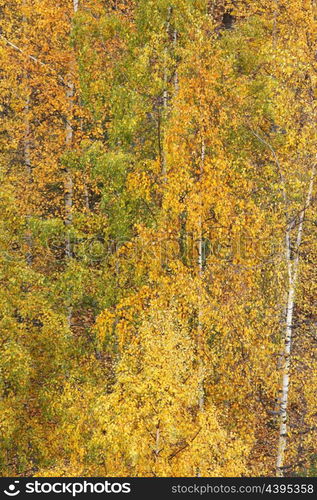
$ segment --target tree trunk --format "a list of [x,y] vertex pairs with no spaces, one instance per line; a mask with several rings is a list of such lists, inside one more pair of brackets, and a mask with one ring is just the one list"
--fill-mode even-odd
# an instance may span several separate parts
[[[199,293],[198,316],[198,346],[199,368],[199,377],[200,381],[199,394],[199,406],[200,410],[203,410],[205,397],[204,394],[204,370],[202,354],[203,352],[202,346],[203,342],[202,334],[203,336],[202,327],[202,319],[201,302],[202,292],[200,289]],[[202,215],[202,205],[200,209],[198,225],[198,269],[199,279],[202,280],[203,276],[203,238]],[[200,176],[202,175],[204,167],[205,157],[205,144],[204,139],[202,139],[201,150],[201,157]]]
[[290,289],[289,287],[287,306],[286,325],[284,341],[283,362],[282,377],[280,393],[280,407],[279,411],[280,425],[279,433],[278,450],[276,463],[277,475],[279,477],[283,477],[283,470],[284,458],[287,441],[287,426],[288,410],[287,412],[289,390],[290,374],[290,366],[291,346],[293,322],[293,317],[295,293],[295,284],[290,283]]
[[[65,224],[67,232],[66,237],[66,243],[65,247],[66,259],[71,259],[73,254],[72,250],[71,235],[71,228],[73,220],[73,216],[72,212],[73,208],[73,180],[71,171],[67,169],[65,174],[64,191],[65,213]],[[66,149],[71,149],[73,142],[73,130],[72,126],[73,114],[73,100],[75,92],[74,82],[70,81],[67,86],[66,94],[68,103],[68,115],[66,118],[66,128],[65,135]],[[71,327],[72,313],[72,305],[70,305],[68,309],[68,323]],[[78,10],[79,4],[79,0],[73,0],[73,7],[74,15]]]
[[[26,171],[27,183],[30,184],[32,183],[32,168],[31,164],[30,143],[30,121],[29,117],[30,105],[30,101],[29,74],[26,61],[23,77],[26,83],[26,99],[24,108],[23,112],[24,118],[24,138],[23,145],[24,163]],[[29,265],[33,264],[32,263],[33,257],[33,241],[32,234],[30,228],[30,218],[29,209],[27,209],[26,218],[26,226],[27,226],[25,239],[27,248],[26,255],[26,260]],[[28,29],[26,17],[24,13],[22,19],[24,35],[27,40],[27,33]],[[25,1],[23,1],[22,5],[24,10],[25,6]]]
[[[179,88],[179,84],[178,73],[177,69],[175,69],[174,80],[174,85],[175,95],[177,95]],[[173,40],[174,50],[176,49],[178,36],[176,29],[174,29],[173,36]]]
[[[69,259],[72,257],[72,247],[71,242],[70,229],[72,224],[73,190],[73,181],[71,171],[67,168],[65,175],[65,179],[64,186],[65,192],[64,196],[65,204],[65,223],[67,231],[66,240],[66,258]],[[72,119],[73,109],[74,85],[71,83],[68,85],[67,92],[68,105],[69,109],[68,116],[66,122],[66,148],[68,149],[72,148],[73,138]]]
[[[30,98],[27,94],[26,103],[24,109],[24,162],[26,170],[27,180],[28,184],[32,184],[32,172],[30,150],[30,123],[29,118]],[[32,264],[33,256],[33,241],[32,234],[30,228],[30,217],[29,210],[27,210],[26,220],[27,228],[25,239],[27,248],[26,259],[27,263],[30,265]],[[28,76],[25,77],[28,78]],[[27,90],[28,93],[28,87]]]
[[[166,44],[164,51],[164,59],[163,82],[164,85],[163,90],[163,121],[166,114],[167,109],[168,105],[168,72],[167,63],[168,49]],[[165,182],[166,178],[166,159],[165,154],[164,147],[161,142],[161,155],[162,167],[161,165],[163,179]],[[166,26],[166,31],[167,37],[169,37],[170,25],[170,21],[172,13],[172,7],[168,7],[168,12]]]
[[305,205],[300,214],[297,236],[294,251],[296,258],[292,260],[291,250],[290,225],[286,228],[285,243],[286,259],[288,271],[288,292],[286,312],[286,322],[284,339],[283,360],[280,396],[280,404],[279,415],[280,423],[276,464],[276,474],[279,478],[284,476],[284,468],[285,452],[287,444],[288,401],[289,400],[290,368],[293,322],[294,314],[295,298],[299,272],[299,252],[302,239],[305,215],[307,209],[311,203],[316,169],[316,165],[314,165],[311,171],[310,180]]

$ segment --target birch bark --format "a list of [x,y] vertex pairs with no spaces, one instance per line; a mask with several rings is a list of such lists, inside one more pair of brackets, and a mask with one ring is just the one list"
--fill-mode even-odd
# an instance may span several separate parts
[[[69,259],[72,257],[72,250],[71,241],[70,230],[72,223],[73,218],[72,214],[73,200],[73,181],[71,172],[68,168],[65,173],[64,191],[65,209],[65,223],[67,231],[66,242],[66,258]],[[74,87],[73,83],[69,83],[66,93],[68,102],[68,115],[66,121],[66,148],[69,149],[71,148],[73,141],[73,132],[72,123],[73,107]]]
[[311,202],[316,172],[316,165],[314,165],[311,171],[310,178],[305,205],[300,215],[296,241],[294,250],[295,260],[292,259],[290,231],[291,227],[288,225],[285,236],[285,251],[288,274],[288,293],[286,313],[286,320],[284,342],[281,385],[280,392],[280,401],[279,416],[280,424],[279,428],[278,447],[276,462],[276,474],[279,478],[284,476],[284,468],[285,452],[287,444],[287,433],[289,389],[290,383],[290,368],[292,341],[292,337],[296,290],[298,283],[300,257],[299,253],[302,240],[305,216],[306,211]]
[[[199,367],[199,377],[200,381],[199,394],[199,406],[200,410],[203,410],[205,397],[204,396],[204,369],[202,355],[202,313],[202,306],[201,302],[202,292],[200,289],[199,293],[198,316],[198,345]],[[198,273],[201,281],[203,277],[203,238],[202,215],[202,204],[201,202],[198,224]],[[205,145],[204,138],[202,138],[201,149],[201,156],[200,177],[203,173],[204,166],[205,160]],[[198,181],[201,182],[201,179]]]
[[[29,116],[30,102],[30,98],[28,94],[26,98],[26,103],[24,109],[24,162],[26,170],[27,181],[30,185],[32,182],[32,171],[30,149],[30,123]],[[27,249],[26,258],[27,263],[31,266],[33,258],[32,255],[33,242],[32,233],[30,229],[30,213],[27,213],[26,218],[27,228],[26,237],[25,237]],[[27,87],[27,93],[29,90]],[[28,77],[26,75],[26,80]]]
[[[166,44],[164,51],[164,58],[163,81],[164,86],[163,91],[163,117],[165,117],[168,105],[168,66],[167,62],[168,58],[168,49]],[[166,160],[164,148],[164,145],[161,145],[162,149],[162,155],[161,153],[162,163],[162,172],[163,180],[166,181]],[[172,13],[172,8],[171,5],[168,9],[167,19],[166,26],[166,30],[167,38],[169,37],[170,25],[170,21]]]
[[[71,259],[73,254],[72,252],[71,233],[70,229],[73,221],[73,178],[70,170],[66,169],[65,175],[64,188],[65,216],[65,225],[67,230],[65,250],[66,255],[66,259]],[[67,86],[66,94],[68,106],[68,115],[66,118],[66,128],[65,135],[66,149],[71,149],[73,142],[73,129],[72,125],[73,117],[73,100],[75,92],[74,82],[70,81]],[[71,325],[72,315],[72,306],[70,305],[68,309],[68,324]],[[73,0],[73,7],[74,15],[78,10],[79,4],[79,0]]]
[[[300,213],[296,239],[293,250],[291,237],[292,223],[288,222],[285,234],[285,258],[288,276],[288,286],[286,304],[285,308],[286,314],[283,350],[280,357],[282,368],[281,382],[279,394],[279,429],[276,462],[276,477],[284,477],[284,466],[285,454],[287,443],[287,432],[289,391],[290,383],[290,365],[292,349],[292,333],[294,325],[294,311],[296,292],[298,284],[300,257],[299,253],[302,240],[303,231],[306,212],[311,203],[316,173],[317,156],[310,172],[310,177],[304,206]],[[288,213],[289,203],[285,178],[275,151],[271,145],[250,128],[251,133],[270,149],[277,167],[279,173],[285,208],[285,214],[288,219]]]
[[[26,96],[25,105],[23,110],[24,122],[24,139],[23,143],[24,163],[26,169],[27,183],[30,184],[32,183],[32,174],[30,142],[30,120],[29,116],[30,108],[30,100],[29,77],[29,73],[27,67],[27,61],[26,59],[24,70],[24,77],[26,84]],[[30,229],[30,215],[28,212],[26,215],[26,223],[27,227],[25,240],[27,248],[26,256],[26,260],[29,265],[33,264],[32,263],[32,252],[33,242],[32,233]],[[24,12],[23,14],[22,21],[23,25],[24,37],[24,43],[26,43],[28,27],[27,26],[27,18]],[[22,4],[24,10],[26,5],[24,0]]]

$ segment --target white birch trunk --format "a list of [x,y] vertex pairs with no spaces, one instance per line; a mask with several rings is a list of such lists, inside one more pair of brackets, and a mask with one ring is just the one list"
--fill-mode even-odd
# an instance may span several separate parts
[[[72,256],[72,250],[71,243],[70,230],[72,223],[73,218],[72,214],[73,202],[73,183],[72,174],[68,168],[66,171],[66,176],[64,184],[64,188],[65,192],[64,196],[65,204],[65,223],[67,231],[66,242],[66,256],[69,260]],[[74,85],[70,83],[67,89],[67,95],[69,111],[66,123],[66,137],[65,141],[67,150],[71,148],[73,141],[72,116],[72,111],[73,105],[72,101],[74,94]]]
[[[202,293],[199,291],[198,318],[198,345],[199,367],[199,377],[200,381],[199,392],[199,407],[201,411],[203,410],[205,397],[204,396],[204,369],[202,355],[202,320],[201,301],[201,297]],[[198,270],[199,278],[202,279],[203,275],[203,238],[202,215],[202,204],[200,210],[198,224]],[[202,175],[204,167],[205,157],[205,144],[204,139],[202,139],[201,150],[201,160],[200,175]]]
[[[70,234],[70,228],[72,224],[73,192],[73,181],[71,173],[68,169],[66,172],[65,189],[65,224],[67,229],[66,252],[66,257],[71,259],[72,255],[71,241]],[[67,86],[67,90],[66,92],[68,103],[68,114],[66,122],[66,148],[68,149],[72,147],[73,139],[73,130],[72,125],[73,109],[74,85],[71,81]],[[79,4],[79,0],[73,0],[73,7],[74,15],[78,10]]]
[[24,109],[24,161],[28,176],[31,177],[32,170],[31,169],[30,143],[30,126],[29,115],[30,103],[30,99],[29,94],[26,99],[26,103]]
[[[201,208],[199,216],[198,229],[199,233],[198,240],[198,262],[199,276],[202,277],[203,273],[203,239],[202,218],[202,203],[200,208]],[[202,174],[204,169],[205,157],[205,144],[204,139],[202,139],[201,150],[201,155],[200,162],[201,160],[200,171],[200,177]]]
[[87,212],[91,211],[90,210],[90,206],[89,191],[87,184],[87,182],[85,182],[84,189],[85,206]]
[[[164,52],[164,58],[163,81],[163,117],[165,117],[168,105],[168,92],[167,88],[168,84],[168,70],[167,65],[168,49],[165,45]],[[164,145],[162,145],[162,175],[165,182],[166,179],[166,159],[165,154]],[[169,37],[170,24],[170,20],[172,13],[172,7],[168,7],[168,12],[166,26],[166,33]]]
[[[169,47],[165,46],[164,51],[164,67],[163,80],[164,84],[163,97],[163,106],[164,110],[166,110],[168,102],[168,92],[167,88],[168,82],[168,70],[167,66],[168,48]],[[166,26],[166,30],[167,38],[169,37],[170,25],[170,20],[172,13],[172,9],[170,6],[168,9],[168,14]]]
[[[198,336],[197,340],[198,352],[198,377],[199,381],[198,392],[198,405],[200,411],[204,411],[205,399],[204,387],[205,375],[204,365],[202,356],[203,352],[202,347],[203,340],[202,321],[203,323],[201,300],[202,294],[201,285],[199,285],[198,310]],[[200,281],[203,277],[203,235],[202,212],[202,202],[200,205],[200,210],[198,222],[198,274]],[[205,145],[204,138],[202,138],[201,149],[200,177],[203,173],[205,160]],[[198,466],[197,473],[197,477],[201,477],[200,469]]]
[[[177,94],[179,89],[179,85],[178,72],[176,68],[174,78],[174,84],[175,94]],[[176,29],[174,29],[173,37],[173,41],[174,49],[176,48],[178,35]]]
[[291,345],[292,338],[293,318],[295,291],[295,284],[290,284],[288,296],[287,307],[286,325],[284,343],[283,362],[282,377],[280,393],[280,406],[279,410],[280,426],[279,433],[278,450],[276,463],[277,475],[279,477],[283,477],[283,469],[285,452],[287,441],[287,423],[288,413],[287,409],[288,405],[289,385],[290,379],[290,367]]
[[[30,124],[29,117],[30,99],[29,94],[26,99],[26,104],[24,108],[24,162],[26,170],[28,184],[32,184],[32,169],[31,165],[30,144]],[[29,220],[30,218],[30,214],[27,214],[26,218],[27,220],[27,231],[25,239],[27,247],[26,260],[29,265],[33,264],[32,263],[32,257],[33,241],[32,234],[30,230],[30,224]]]
[[[303,233],[305,214],[311,203],[316,172],[316,156],[314,165],[311,170],[310,179],[305,204],[300,213],[298,229],[294,249],[295,259],[292,260],[291,224],[289,223],[285,233],[285,257],[288,275],[288,286],[286,310],[286,316],[283,353],[281,353],[282,371],[279,401],[279,419],[280,421],[276,462],[276,473],[277,477],[284,477],[284,466],[285,454],[287,443],[287,433],[289,389],[290,383],[290,368],[292,337],[294,308],[295,304],[296,289],[298,284],[299,266],[300,261],[299,256],[299,252]],[[251,133],[270,149],[274,158],[279,174],[284,200],[286,217],[288,214],[288,199],[285,178],[280,165],[279,160],[272,146],[260,136],[250,128]]]
[[[72,258],[72,248],[70,231],[73,220],[73,180],[71,171],[67,168],[64,186],[65,194],[64,192],[65,212],[65,224],[67,232],[65,250],[67,260]],[[68,82],[66,94],[68,102],[68,115],[66,119],[66,126],[65,135],[66,149],[71,149],[73,142],[73,130],[72,126],[73,110],[73,100],[75,92],[75,87],[73,82]],[[72,313],[72,305],[70,305],[68,309],[68,323],[71,327]],[[78,10],[79,4],[79,0],[73,0],[73,7],[74,15]]]
[[[32,183],[32,168],[31,164],[30,143],[30,121],[29,117],[30,105],[30,100],[28,78],[29,77],[27,68],[25,68],[24,73],[24,78],[26,82],[26,101],[23,112],[24,118],[24,142],[23,146],[24,150],[24,164],[26,169],[27,181],[28,185]],[[33,243],[32,234],[30,230],[30,215],[28,212],[26,216],[27,230],[25,239],[27,247],[26,260],[29,265],[33,264],[32,263],[32,253]],[[27,18],[23,13],[22,23],[23,21],[24,32],[27,33]],[[25,1],[22,2],[23,8],[25,7]]]
[[155,460],[157,460],[157,458],[160,452],[160,432],[159,423],[158,423],[156,431],[155,440],[155,451],[154,449],[155,456]]
[[288,291],[286,321],[284,341],[283,361],[280,396],[280,404],[279,415],[280,423],[276,464],[276,474],[279,478],[284,476],[284,467],[285,453],[287,444],[288,420],[288,408],[290,377],[290,368],[293,324],[296,289],[298,284],[299,266],[300,261],[299,256],[300,246],[302,241],[305,213],[311,202],[314,184],[316,165],[314,165],[311,171],[310,180],[305,205],[300,215],[296,241],[294,250],[296,257],[292,261],[291,249],[290,226],[287,227],[285,238],[285,248],[288,273]]

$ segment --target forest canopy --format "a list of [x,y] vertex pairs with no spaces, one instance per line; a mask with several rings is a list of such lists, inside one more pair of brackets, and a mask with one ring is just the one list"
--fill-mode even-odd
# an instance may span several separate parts
[[316,129],[317,107],[317,3],[309,0],[0,0],[0,118],[0,476],[170,477],[313,476],[317,474],[317,288]]

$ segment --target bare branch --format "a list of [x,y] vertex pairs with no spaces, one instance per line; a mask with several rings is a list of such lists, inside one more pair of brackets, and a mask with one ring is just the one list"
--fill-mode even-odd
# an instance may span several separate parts
[[4,42],[6,44],[18,52],[24,55],[31,60],[36,63],[43,67],[44,67],[52,71],[57,74],[56,75],[57,79],[64,85],[69,88],[72,87],[70,86],[72,85],[65,81],[63,77],[52,67],[46,63],[45,63],[38,58],[32,55],[28,54],[22,49],[13,43],[2,35],[0,35],[0,40],[1,38]]

